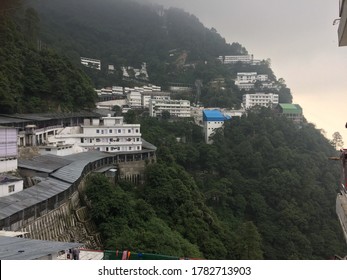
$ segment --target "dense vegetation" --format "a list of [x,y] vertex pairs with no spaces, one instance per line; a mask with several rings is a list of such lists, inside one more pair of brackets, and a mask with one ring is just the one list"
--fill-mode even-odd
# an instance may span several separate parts
[[[151,251],[179,256],[200,257],[212,259],[326,259],[336,254],[346,253],[346,247],[340,227],[335,214],[335,202],[337,181],[339,176],[336,163],[328,161],[328,157],[337,152],[312,124],[296,125],[284,118],[280,118],[267,108],[248,113],[247,117],[235,118],[225,125],[225,129],[215,135],[213,145],[204,144],[201,128],[188,121],[172,122],[150,118],[139,118],[145,138],[158,146],[158,163],[148,166],[146,185],[138,187],[122,182],[116,186],[109,186],[113,191],[105,191],[105,187],[98,188],[92,180],[89,193],[93,206],[93,216],[102,231],[107,248],[130,248],[134,250]],[[99,202],[105,200],[116,204],[115,215],[111,215],[104,202]],[[150,228],[151,219],[158,221],[160,227]],[[163,236],[158,243],[152,242],[159,233]],[[181,240],[180,247],[171,242]],[[139,221],[138,215],[142,215],[143,220]]]
[[65,58],[59,55],[53,50],[47,47],[42,46],[38,36],[39,32],[39,19],[35,11],[31,8],[26,9],[22,8],[19,2],[6,0],[2,2],[0,13],[0,102],[0,113],[25,113],[55,111],[74,111],[86,108],[90,108],[94,107],[95,97],[95,93],[88,77]]
[[[92,0],[72,0],[51,1],[37,0],[32,3],[42,19],[43,39],[47,44],[53,45],[77,64],[81,56],[100,59],[102,63],[102,71],[88,71],[89,76],[93,79],[96,87],[109,86],[113,84],[122,84],[120,69],[123,66],[131,66],[139,68],[142,62],[147,62],[149,74],[152,83],[161,85],[165,87],[169,82],[181,82],[194,84],[195,78],[204,78],[199,73],[201,68],[205,72],[211,69],[210,65],[205,65],[205,61],[213,63],[219,55],[247,53],[246,49],[237,43],[227,44],[224,39],[213,29],[208,29],[194,16],[179,9],[173,8],[165,10],[160,6],[139,4],[133,1],[115,0],[96,1]],[[114,64],[117,70],[116,74],[109,75],[107,70],[108,64]],[[195,67],[199,66],[200,70],[195,71]]]
[[[325,259],[335,254],[346,254],[346,248],[334,209],[338,174],[336,165],[326,159],[336,152],[315,127],[306,123],[299,127],[266,109],[258,109],[241,118],[232,119],[215,136],[213,145],[204,144],[201,128],[188,120],[176,122],[136,116],[132,110],[126,117],[127,122],[140,122],[144,138],[158,147],[158,162],[148,166],[146,184],[138,187],[123,181],[114,186],[99,176],[91,176],[88,182],[87,194],[92,203],[91,215],[101,232],[107,249],[127,249],[180,256],[214,259]],[[237,72],[252,71],[267,75],[280,85],[280,102],[291,102],[292,96],[283,79],[277,81],[268,60],[257,66],[238,64],[225,67],[216,60],[216,56],[248,53],[239,43],[228,44],[215,30],[206,29],[196,17],[177,9],[164,10],[156,6],[143,6],[132,1],[116,0],[33,1],[43,24],[33,9],[22,9],[17,1],[6,0],[0,2],[0,112],[38,112],[52,110],[76,110],[94,105],[95,94],[85,73],[92,78],[95,87],[122,84],[119,67],[130,65],[137,67],[144,61],[148,64],[151,81],[164,87],[170,82],[194,83],[199,78],[203,84],[200,100],[205,106],[239,107],[243,92],[236,88],[233,81]],[[80,56],[102,59],[103,68],[101,72],[80,66]],[[118,69],[114,75],[107,74],[107,64],[114,64]],[[194,102],[197,97],[189,96]]]
[[[256,65],[237,64],[224,67],[216,58],[221,55],[247,54],[247,50],[238,43],[228,44],[217,32],[214,28],[208,29],[193,15],[176,8],[165,9],[157,5],[143,5],[133,1],[115,0],[96,1],[92,0],[72,0],[50,1],[38,0],[33,3],[42,18],[43,40],[68,56],[74,63],[78,64],[81,56],[100,59],[102,63],[101,71],[85,68],[83,69],[93,81],[96,88],[115,85],[130,85],[122,79],[121,66],[130,66],[139,67],[143,61],[147,63],[151,83],[159,85],[166,90],[170,82],[194,85],[196,80],[202,80],[202,91],[201,102],[206,106],[218,106],[238,108],[241,104],[243,91],[234,86],[234,80],[237,72],[256,72],[260,74],[268,74],[270,79],[277,82],[276,77],[272,71],[268,60]],[[279,82],[280,88],[278,92],[282,103],[291,103],[292,99],[290,91],[284,83]],[[114,64],[117,70],[111,75],[108,71],[108,64]],[[214,83],[215,79],[224,80],[223,90]],[[183,96],[193,102],[199,101],[198,96]],[[278,91],[272,90],[273,94]]]

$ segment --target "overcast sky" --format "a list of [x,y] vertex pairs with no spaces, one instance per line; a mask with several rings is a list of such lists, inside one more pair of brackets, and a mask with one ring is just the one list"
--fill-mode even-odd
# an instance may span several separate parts
[[303,108],[306,119],[327,132],[327,138],[331,138],[333,132],[339,131],[343,137],[344,141],[347,147],[347,129],[343,128],[347,121],[346,110],[347,99],[344,94],[347,90],[347,47],[338,47],[337,25],[333,25],[334,19],[338,18],[339,0],[186,0],[139,0],[139,2],[149,2],[161,4],[165,7],[177,7],[197,16],[204,25],[209,28],[214,27],[228,43],[239,42],[257,59],[271,59],[273,70],[277,78],[284,78],[294,97],[294,103],[299,103]]

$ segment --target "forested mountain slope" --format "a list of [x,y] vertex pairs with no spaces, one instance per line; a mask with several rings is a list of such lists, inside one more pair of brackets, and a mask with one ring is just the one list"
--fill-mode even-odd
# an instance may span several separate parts
[[92,87],[91,82],[84,72],[77,68],[68,60],[58,55],[52,48],[40,46],[39,37],[39,19],[35,11],[31,8],[25,9],[21,6],[20,1],[14,1],[4,0],[0,9],[0,86],[0,113],[25,113],[55,111],[74,111],[82,109],[94,107],[96,94]]
[[[173,122],[133,115],[132,121],[140,124],[144,138],[158,147],[158,163],[148,167],[146,184],[140,187],[123,182],[114,187],[99,177],[91,178],[87,194],[92,203],[92,216],[102,234],[107,249],[128,249],[172,255],[214,259],[325,259],[337,254],[346,255],[346,248],[335,212],[335,195],[339,177],[338,166],[326,159],[336,152],[318,130],[308,123],[298,126],[266,109],[260,109],[226,123],[225,128],[216,134],[213,145],[204,144],[201,128],[189,120]],[[129,65],[136,66],[147,61],[152,82],[164,86],[170,81],[192,83],[198,78],[204,81],[201,100],[206,106],[238,107],[244,92],[237,89],[232,80],[238,71],[257,71],[277,80],[268,62],[257,66],[237,65],[226,67],[215,60],[218,55],[248,53],[238,42],[230,45],[215,31],[206,29],[197,18],[177,9],[162,10],[154,6],[144,6],[132,1],[113,0],[29,1],[38,11],[39,17],[33,9],[22,9],[16,1],[1,1],[0,35],[0,109],[1,113],[20,112],[40,112],[50,110],[76,110],[94,105],[95,94],[85,72],[92,78],[95,86],[113,85],[121,80],[120,75],[106,76],[106,64],[113,64],[118,67]],[[101,59],[104,66],[100,73],[80,66],[80,55]],[[289,90],[281,80],[280,101],[291,102],[292,95]],[[211,82],[216,78],[224,78],[225,90],[216,89]],[[177,58],[186,55],[184,62],[178,63]]]
[[[220,55],[242,54],[247,53],[246,49],[237,43],[229,44],[215,31],[207,28],[194,16],[181,10],[173,8],[165,10],[161,6],[140,4],[133,1],[115,0],[104,0],[100,1],[88,0],[71,0],[51,1],[37,0],[32,3],[42,19],[42,40],[68,56],[73,62],[78,63],[81,56],[100,59],[102,63],[102,72],[87,71],[94,81],[97,87],[122,82],[118,75],[107,75],[107,64],[113,64],[119,72],[120,66],[127,66],[140,67],[142,62],[147,62],[149,72],[152,83],[164,85],[170,80],[177,81],[177,74],[182,82],[194,82],[196,75],[192,69],[186,70],[181,69],[183,64],[193,63],[202,67],[206,61],[214,60]],[[183,71],[189,71],[190,78],[180,73]]]
[[[148,167],[146,184],[139,188],[123,182],[116,186],[114,196],[106,196],[103,188],[93,187],[94,181],[90,183],[89,196],[94,204],[93,216],[100,228],[107,248],[130,248],[136,251],[147,251],[178,256],[200,257],[212,259],[327,259],[336,254],[344,255],[347,249],[335,212],[335,201],[339,175],[337,163],[329,161],[328,157],[337,153],[329,143],[313,125],[305,124],[298,126],[266,109],[261,109],[241,118],[235,118],[225,124],[225,129],[216,134],[212,145],[205,144],[199,127],[188,121],[171,122],[149,118],[139,118],[144,136],[148,140],[158,146],[158,163]],[[97,192],[112,205],[111,210],[100,199],[95,197]],[[154,242],[160,232],[167,241]],[[152,227],[154,219],[160,224],[160,228]],[[126,207],[121,207],[121,200],[125,201]],[[177,142],[177,137],[186,141]]]

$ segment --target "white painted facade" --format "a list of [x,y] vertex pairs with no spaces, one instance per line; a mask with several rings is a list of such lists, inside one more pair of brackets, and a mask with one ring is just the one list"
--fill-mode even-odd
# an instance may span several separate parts
[[8,196],[9,195],[19,192],[23,190],[23,180],[16,178],[17,179],[12,178],[12,176],[7,180],[6,181],[7,175],[5,174],[0,174],[0,197]]
[[242,89],[248,91],[255,88],[255,84],[253,83],[241,83],[237,84],[235,81],[235,84],[241,91]]
[[235,82],[235,85],[241,90],[243,89],[247,91],[255,88],[255,84],[257,81],[261,82],[261,86],[259,86],[263,89],[278,89],[275,84],[275,83],[271,81],[270,82],[267,74],[258,74],[255,72],[238,72],[237,75]]
[[205,121],[203,122],[204,126],[204,131],[205,139],[205,143],[210,144],[213,142],[210,138],[212,134],[214,134],[216,129],[223,127],[224,123],[224,121]]
[[253,55],[231,55],[227,56],[219,56],[218,59],[224,64],[230,64],[240,62],[247,63],[251,63],[253,59]]
[[87,67],[92,68],[99,70],[101,70],[101,61],[96,59],[89,58],[83,57],[81,57],[81,64]]
[[0,158],[0,173],[5,172],[15,171],[17,169],[18,163],[17,157],[9,157],[5,158]]
[[170,101],[170,95],[171,94],[167,93],[160,92],[160,95],[159,92],[154,92],[150,94],[144,92],[142,95],[142,107],[145,108],[149,108],[150,99],[151,100],[155,100],[159,102]]
[[140,92],[138,91],[131,91],[127,93],[127,102],[129,106],[129,107],[134,108],[141,108],[142,106],[142,96]]
[[268,93],[256,93],[252,94],[244,94],[243,97],[243,108],[248,109],[256,105],[266,107],[272,107],[273,105],[277,105],[279,102],[279,98],[278,94]]
[[50,154],[60,156],[65,156],[81,152],[85,151],[82,148],[76,144],[72,145],[73,144],[70,145],[65,145],[51,146],[53,145],[47,146],[41,146],[37,148],[39,148],[39,152],[41,155],[45,155]]
[[168,111],[172,117],[177,117],[182,118],[191,117],[190,106],[190,101],[186,100],[160,100],[150,99],[149,104],[149,110],[150,116],[154,117],[161,116],[163,111]]
[[82,148],[82,151],[95,150],[106,152],[133,151],[142,150],[142,142],[140,128],[140,124],[125,124],[122,117],[113,117],[109,116],[98,119],[85,119],[84,124],[78,127],[66,127],[59,135],[49,138],[49,146],[74,145]]
[[203,127],[205,138],[205,143],[210,144],[214,141],[209,138],[216,132],[216,130],[219,128],[223,127],[224,123],[224,121],[229,118],[227,117],[226,117],[224,113],[217,109],[212,109],[214,110],[203,110]]

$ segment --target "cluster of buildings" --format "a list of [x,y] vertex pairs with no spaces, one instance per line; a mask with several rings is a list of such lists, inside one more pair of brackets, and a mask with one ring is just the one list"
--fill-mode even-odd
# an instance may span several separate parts
[[191,117],[191,110],[190,101],[186,100],[181,100],[171,99],[171,93],[161,91],[161,87],[153,85],[146,85],[148,86],[130,88],[128,87],[119,87],[115,86],[111,88],[105,88],[97,91],[99,96],[113,96],[118,100],[112,100],[105,102],[101,102],[97,104],[97,108],[103,108],[112,109],[112,107],[116,105],[122,107],[122,113],[126,112],[130,109],[144,109],[149,110],[149,115],[153,117],[161,117],[164,111],[168,112],[171,117],[184,118]]
[[[149,76],[147,70],[147,63],[143,62],[140,69],[135,68],[131,66],[126,66],[121,67],[122,72],[123,76],[123,79],[127,80],[128,79],[133,79],[147,81],[149,80]],[[101,62],[99,59],[83,57],[80,57],[80,61],[83,66],[94,69],[101,71]],[[109,64],[107,69],[109,74],[113,74],[115,70],[115,66],[113,64]]]
[[[88,230],[94,229],[88,222],[81,219],[83,213],[79,199],[78,190],[84,187],[83,178],[91,172],[101,173],[113,181],[118,179],[128,180],[136,184],[143,182],[145,166],[156,160],[155,152],[157,148],[141,138],[140,124],[127,124],[123,121],[123,117],[101,117],[96,114],[87,112],[69,113],[24,115],[0,115],[0,174],[0,229],[5,230],[7,235],[12,231],[23,231],[33,239],[24,238],[20,240],[13,236],[0,236],[1,247],[10,250],[20,248],[15,252],[0,251],[1,259],[59,259],[66,249],[84,246],[84,240],[88,247],[98,241],[98,236]],[[18,146],[23,146],[22,157],[18,160]],[[65,242],[53,242],[45,240],[60,240]],[[73,208],[75,212],[68,213]]]

